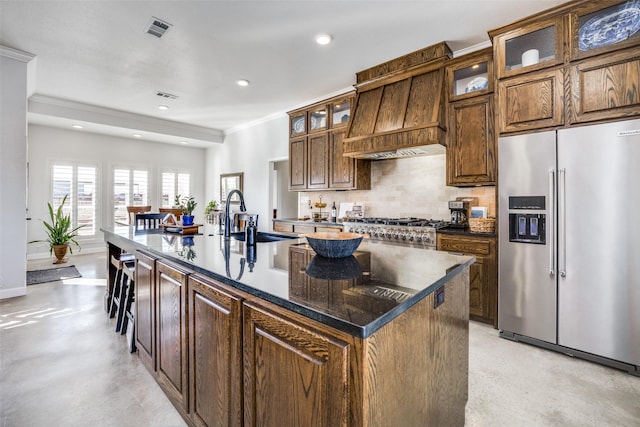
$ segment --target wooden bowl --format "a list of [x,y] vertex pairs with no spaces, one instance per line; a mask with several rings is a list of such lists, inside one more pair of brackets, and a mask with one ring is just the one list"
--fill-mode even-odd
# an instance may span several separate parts
[[343,232],[314,232],[306,235],[307,241],[316,253],[318,255],[328,258],[341,258],[350,256],[358,247],[362,241],[363,235],[357,233]]

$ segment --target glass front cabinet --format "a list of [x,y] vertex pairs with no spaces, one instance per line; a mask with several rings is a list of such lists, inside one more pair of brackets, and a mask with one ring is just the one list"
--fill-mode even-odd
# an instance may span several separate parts
[[562,16],[531,23],[505,33],[497,35],[494,39],[496,71],[498,79],[509,77],[536,70],[558,65],[563,63],[564,28]]
[[569,16],[570,50],[571,59],[576,60],[612,51],[640,45],[640,1],[636,0],[622,1],[603,0],[596,2],[589,2],[584,6],[572,11]]

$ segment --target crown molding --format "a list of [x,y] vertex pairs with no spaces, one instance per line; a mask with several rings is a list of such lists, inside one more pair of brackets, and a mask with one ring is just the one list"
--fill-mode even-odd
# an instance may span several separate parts
[[453,58],[465,55],[492,46],[492,44],[490,40],[489,40],[461,49],[457,51],[453,52]]
[[0,46],[0,56],[1,56],[27,63],[36,58],[36,55],[20,50],[1,45]]

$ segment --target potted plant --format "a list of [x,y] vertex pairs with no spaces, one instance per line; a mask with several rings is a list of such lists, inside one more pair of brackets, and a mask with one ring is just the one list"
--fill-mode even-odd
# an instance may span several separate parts
[[195,201],[194,197],[190,196],[188,197],[183,197],[181,206],[183,215],[182,216],[182,224],[186,226],[189,225],[193,225],[194,216],[192,214],[197,204]]
[[206,216],[207,222],[212,223],[214,223],[215,214],[213,213],[219,211],[219,205],[217,201],[215,200],[211,200],[207,205],[204,210],[204,212]]
[[70,215],[63,214],[63,207],[69,195],[65,195],[59,207],[54,211],[53,206],[48,202],[48,209],[50,217],[50,222],[41,219],[46,229],[47,239],[43,240],[33,240],[28,243],[47,242],[50,246],[50,253],[54,253],[56,257],[54,264],[58,264],[66,262],[65,258],[68,249],[72,255],[73,251],[70,244],[73,243],[80,249],[80,244],[74,239],[78,235],[77,231],[85,225],[82,225],[72,228],[71,219]]

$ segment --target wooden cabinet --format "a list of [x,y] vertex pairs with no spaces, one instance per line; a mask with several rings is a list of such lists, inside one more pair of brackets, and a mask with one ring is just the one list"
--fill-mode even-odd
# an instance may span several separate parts
[[549,69],[505,80],[501,80],[498,84],[498,124],[500,133],[521,131],[555,127],[564,124],[564,68]]
[[307,190],[307,137],[299,137],[290,140],[289,147],[289,190],[294,191]]
[[310,221],[306,225],[305,223],[289,222],[284,221],[280,220],[281,221],[273,221],[273,230],[276,232],[285,232],[292,233],[305,234],[312,233],[318,231],[332,231],[339,232],[343,230],[343,227],[339,225],[332,225],[316,224]]
[[604,57],[598,57],[584,60],[570,66],[572,106],[570,121],[574,123],[588,122],[598,120],[637,116],[640,111],[640,49],[636,48],[629,50],[617,52]]
[[495,185],[496,179],[496,137],[494,129],[494,119],[493,96],[490,94],[449,104],[449,119],[450,129],[448,137],[447,164],[447,185],[453,186],[486,185]]
[[493,90],[493,67],[492,52],[489,48],[484,50],[456,58],[448,62],[446,67],[448,102],[448,123],[446,159],[447,163],[447,185],[458,186],[495,185],[497,164],[496,153],[496,141]]
[[[630,0],[626,1],[614,0],[587,1],[569,12],[569,47],[571,60],[577,60],[618,50],[640,45],[640,32],[636,31],[632,34],[633,29],[637,29],[637,18],[640,11],[640,7],[636,1]],[[613,23],[615,19],[619,20],[617,25],[606,25]]]
[[[289,165],[290,170],[289,179],[289,191],[308,191],[334,189],[370,189],[370,161],[344,157],[343,139],[351,112],[351,105],[353,101],[353,94],[329,99],[303,109],[289,112],[290,124]],[[307,122],[308,117],[308,128],[301,124]]]
[[322,325],[310,320],[301,322],[299,317],[295,320],[276,307],[262,302],[253,301],[244,303],[244,426],[349,426],[349,388],[352,380],[349,375],[350,345],[342,339],[343,334],[331,335]]
[[135,323],[136,345],[140,359],[150,372],[155,373],[156,369],[156,323],[155,319],[156,311],[155,307],[156,295],[155,279],[156,273],[155,263],[156,257],[140,251],[136,251],[135,292]]
[[469,304],[470,319],[492,324],[497,328],[497,299],[498,285],[496,241],[496,237],[484,237],[469,235],[453,235],[437,233],[437,250],[476,256],[476,261],[470,268]]
[[187,348],[188,344],[186,320],[186,292],[188,272],[163,260],[157,260],[156,265],[156,273],[157,325],[156,329],[157,339],[157,362],[158,382],[170,399],[181,411],[188,412],[188,373]]
[[488,33],[493,39],[498,91],[497,103],[498,131],[501,134],[584,124],[589,122],[622,119],[637,115],[640,110],[640,61],[638,51],[640,32],[632,33],[633,19],[640,12],[640,8],[635,1],[604,0],[596,2],[583,0],[567,3]]
[[329,153],[328,134],[325,132],[318,135],[309,136],[307,139],[307,190],[316,190],[327,189],[329,186]]
[[189,366],[189,383],[190,417],[196,426],[242,426],[242,305],[243,297],[237,292],[209,278],[192,274],[189,278],[188,294]]
[[501,79],[562,64],[564,60],[564,20],[562,16],[556,16],[544,19],[538,19],[522,23],[522,25],[493,36],[494,54],[497,78]]

